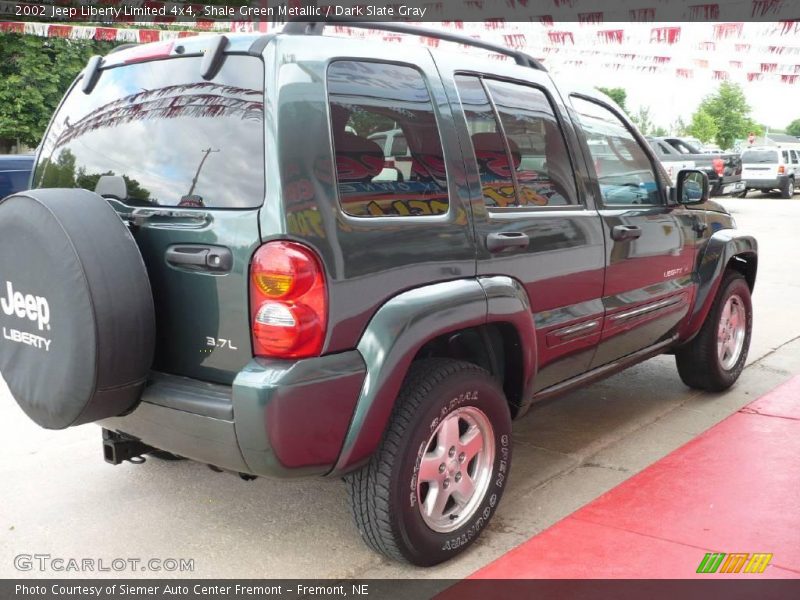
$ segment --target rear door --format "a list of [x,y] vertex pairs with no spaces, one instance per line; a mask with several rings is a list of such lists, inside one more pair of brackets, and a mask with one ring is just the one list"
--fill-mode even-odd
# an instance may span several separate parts
[[61,107],[44,142],[34,179],[35,187],[79,187],[97,191],[128,219],[147,266],[155,300],[158,335],[155,364],[156,370],[228,384],[252,356],[248,312],[248,263],[259,241],[258,213],[264,199],[264,161],[263,62],[254,56],[228,55],[218,74],[208,81],[201,77],[202,56],[173,57],[166,59],[104,68],[95,88],[87,95],[76,85]]
[[538,372],[534,383],[537,392],[588,370],[602,324],[603,249],[602,224],[584,192],[582,178],[574,173],[580,158],[576,153],[575,135],[560,97],[546,74],[529,68],[497,67],[492,74],[463,70],[454,65],[454,82],[466,127],[460,128],[467,167],[481,202],[475,216],[479,275],[506,275],[519,280],[528,293],[536,331]]
[[[696,220],[684,206],[667,205],[666,188],[646,144],[612,108],[591,97],[570,96],[571,104],[576,110],[582,136],[594,167],[594,180],[606,242],[606,271],[603,298],[605,314],[601,341],[591,367],[598,367],[671,338],[681,320],[687,313],[694,291],[692,275],[695,254]],[[601,145],[611,150],[601,155],[594,150]]]

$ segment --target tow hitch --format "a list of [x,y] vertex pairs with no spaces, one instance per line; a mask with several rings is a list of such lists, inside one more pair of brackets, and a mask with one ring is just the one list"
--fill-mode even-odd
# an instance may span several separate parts
[[140,464],[146,461],[142,455],[153,451],[154,449],[135,438],[127,436],[103,428],[103,452],[105,461],[113,465],[118,465],[125,461],[128,461],[134,464]]

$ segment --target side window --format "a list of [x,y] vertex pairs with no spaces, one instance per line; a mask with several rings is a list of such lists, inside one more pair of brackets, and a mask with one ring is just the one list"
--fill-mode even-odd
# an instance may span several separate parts
[[603,201],[607,205],[627,205],[636,204],[659,205],[663,203],[659,189],[655,172],[648,156],[623,121],[608,109],[597,103],[573,96],[571,101],[578,114],[594,164]]
[[578,204],[574,176],[563,137],[549,102],[544,94],[535,88],[488,79],[484,81],[492,96],[497,112],[487,96],[481,81],[477,77],[457,76],[456,80],[479,168],[486,206],[494,207],[564,206]]
[[[447,213],[449,205],[445,165],[439,132],[428,89],[421,73],[414,67],[370,62],[338,61],[330,65],[327,76],[336,175],[341,206],[345,214],[361,217],[386,216],[427,216]],[[412,160],[394,163],[385,153],[385,140],[391,134],[395,135],[392,149],[399,144],[398,137],[404,138]]]
[[492,80],[485,80],[497,110],[510,150],[519,191],[519,203],[523,206],[561,206],[578,204],[574,173],[562,132],[546,94],[538,89],[522,85]]
[[798,164],[799,160],[798,159],[798,154],[795,150],[791,150],[790,153],[792,161],[792,164]]
[[783,163],[785,164],[789,164],[789,152],[785,150],[782,151],[782,155]]
[[518,206],[507,148],[497,118],[480,80],[476,77],[456,76],[456,82],[476,157],[486,206],[493,207],[501,207]]

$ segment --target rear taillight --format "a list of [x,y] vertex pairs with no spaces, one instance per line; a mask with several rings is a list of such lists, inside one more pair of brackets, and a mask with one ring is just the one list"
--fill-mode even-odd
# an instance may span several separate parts
[[714,158],[712,161],[712,165],[714,170],[718,175],[722,176],[724,173],[724,161],[720,158]]
[[327,325],[327,295],[325,277],[319,258],[311,249],[299,243],[284,241],[273,241],[261,246],[254,255],[250,272],[250,292],[253,351],[256,356],[279,358],[299,358],[319,355],[322,349]]
[[778,174],[785,174],[785,166],[783,165],[779,165],[777,170]]

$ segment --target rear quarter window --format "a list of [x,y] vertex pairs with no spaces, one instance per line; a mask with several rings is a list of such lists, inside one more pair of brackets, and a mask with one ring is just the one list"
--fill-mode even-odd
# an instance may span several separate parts
[[201,57],[184,57],[136,64],[104,70],[91,95],[85,95],[78,85],[74,87],[60,109],[43,144],[33,181],[36,187],[77,187],[93,190],[102,175],[123,176],[127,189],[126,203],[136,206],[175,206],[189,208],[248,208],[261,206],[264,196],[263,64],[257,57],[228,56],[219,74],[211,81],[201,79]]
[[[432,216],[447,213],[449,206],[446,169],[438,126],[426,83],[421,72],[410,66],[361,61],[335,61],[329,67],[327,76],[330,110],[330,124],[335,156],[335,166],[341,207],[346,214],[358,217]],[[387,150],[384,143],[371,138],[376,132],[395,132],[392,148]],[[410,160],[395,160],[402,152],[410,154]]]

